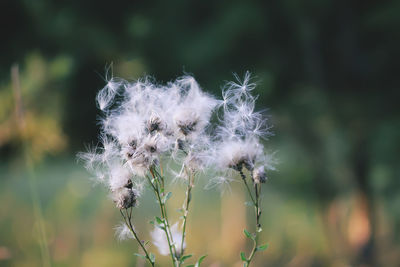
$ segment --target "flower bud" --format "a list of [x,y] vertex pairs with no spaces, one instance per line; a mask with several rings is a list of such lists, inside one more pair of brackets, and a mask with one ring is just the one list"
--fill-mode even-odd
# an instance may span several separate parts
[[264,168],[264,166],[261,166],[253,170],[253,175],[254,183],[258,183],[257,184],[261,183],[265,183],[267,179],[266,174]]
[[122,209],[127,209],[131,207],[135,207],[136,205],[137,200],[137,196],[133,189],[128,187],[124,187],[119,189],[118,189],[113,192],[113,199],[115,203],[117,208]]

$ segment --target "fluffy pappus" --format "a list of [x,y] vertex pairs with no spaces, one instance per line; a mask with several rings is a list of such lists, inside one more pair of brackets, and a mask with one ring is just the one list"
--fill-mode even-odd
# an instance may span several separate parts
[[115,234],[118,240],[121,241],[131,239],[135,239],[134,236],[131,231],[127,226],[126,224],[121,222],[121,223],[114,228],[115,230]]
[[[157,248],[160,254],[163,255],[169,255],[170,252],[168,242],[163,230],[159,227],[156,226],[152,232],[151,231],[151,235],[153,242],[153,243]],[[175,247],[178,254],[181,250],[182,240],[181,230],[178,226],[178,223],[175,223],[175,224],[171,226],[171,232],[174,243]],[[184,242],[183,245],[183,249],[187,248],[186,247],[186,242]]]

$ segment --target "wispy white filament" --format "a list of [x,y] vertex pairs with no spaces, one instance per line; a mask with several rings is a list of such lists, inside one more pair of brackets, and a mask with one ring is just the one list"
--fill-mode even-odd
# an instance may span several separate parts
[[[159,227],[155,227],[153,231],[152,230],[151,235],[153,242],[153,243],[157,248],[158,249],[160,254],[163,255],[168,255],[170,254],[168,242],[167,238],[166,238],[164,230],[160,229]],[[172,239],[177,252],[180,252],[182,248],[182,230],[178,227],[178,223],[175,223],[171,228]],[[186,246],[186,242],[185,241],[183,247],[184,250]]]

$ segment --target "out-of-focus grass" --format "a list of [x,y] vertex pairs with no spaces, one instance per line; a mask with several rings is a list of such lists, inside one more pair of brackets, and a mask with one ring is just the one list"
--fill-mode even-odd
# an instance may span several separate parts
[[[55,161],[48,161],[36,167],[37,187],[42,206],[52,265],[57,266],[142,266],[143,262],[132,254],[138,251],[134,241],[116,241],[113,228],[120,222],[120,215],[102,186],[93,186],[88,174],[73,158]],[[254,266],[349,266],[352,257],[351,246],[344,247],[340,236],[332,236],[331,229],[332,224],[345,229],[341,232],[346,233],[348,225],[333,222],[339,211],[351,214],[351,205],[357,200],[351,199],[335,203],[339,208],[331,206],[328,221],[320,212],[317,204],[293,197],[274,188],[274,183],[270,180],[263,189],[263,213],[262,220],[263,230],[261,240],[270,244],[268,251],[257,254]],[[231,190],[222,195],[216,190],[202,190],[206,181],[202,177],[194,188],[193,203],[188,223],[188,252],[193,253],[196,258],[204,254],[209,254],[204,266],[242,266],[238,256],[241,250],[250,251],[250,245],[242,233],[243,227],[253,231],[252,210],[244,205],[245,197],[241,183],[233,183]],[[34,220],[31,199],[25,171],[19,164],[1,166],[0,193],[0,266],[41,266],[41,262],[37,224]],[[151,226],[148,222],[152,219],[152,214],[158,214],[156,204],[150,191],[145,191],[138,207],[134,212],[134,221],[142,239],[148,239]],[[184,186],[177,184],[168,185],[178,191],[169,201],[169,212],[172,224],[178,219],[179,213],[175,210],[182,205]],[[157,254],[158,266],[169,266],[169,258],[158,255],[154,246],[149,249]],[[362,227],[362,216],[355,220],[356,227]],[[249,226],[246,226],[246,214],[248,214]],[[324,225],[331,220],[331,226]]]

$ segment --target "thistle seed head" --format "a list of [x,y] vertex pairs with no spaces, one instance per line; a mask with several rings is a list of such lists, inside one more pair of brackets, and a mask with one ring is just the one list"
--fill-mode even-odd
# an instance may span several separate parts
[[165,126],[160,117],[157,115],[153,113],[150,117],[148,121],[147,120],[146,128],[147,126],[147,131],[151,134],[155,132],[160,132],[164,130]]
[[111,193],[113,194],[113,199],[118,209],[127,209],[131,207],[135,207],[136,205],[137,199],[137,195],[133,189],[128,187],[125,187],[117,189]]
[[252,176],[253,176],[254,183],[258,184],[261,183],[265,183],[267,179],[267,178],[264,166],[261,166],[253,170]]

